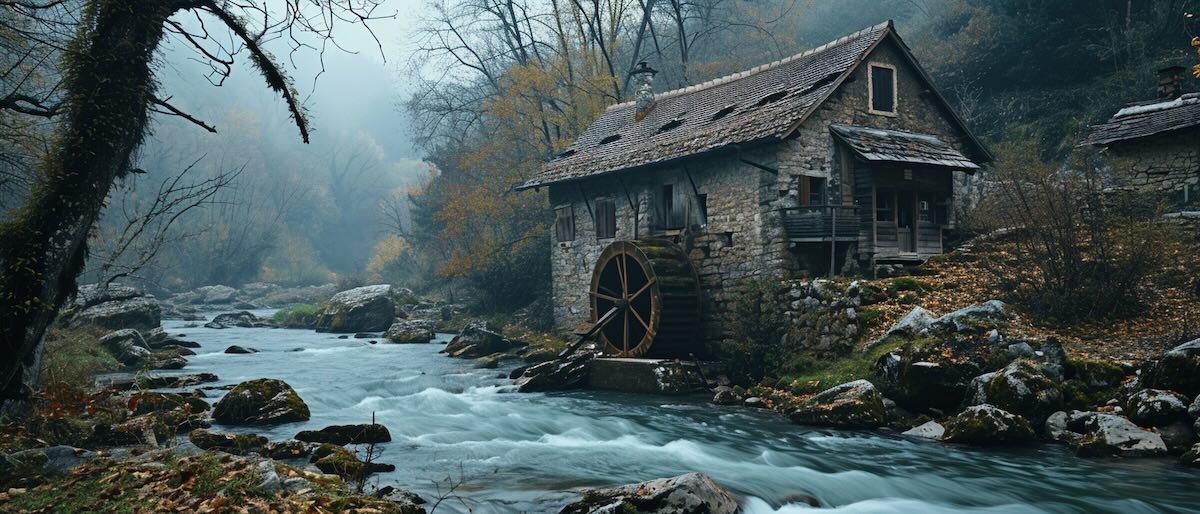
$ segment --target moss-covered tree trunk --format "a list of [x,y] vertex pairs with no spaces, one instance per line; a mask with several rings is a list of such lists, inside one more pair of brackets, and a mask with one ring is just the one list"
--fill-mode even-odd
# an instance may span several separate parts
[[73,293],[87,255],[87,238],[116,179],[129,171],[133,155],[146,133],[149,107],[155,87],[152,66],[153,55],[163,37],[164,22],[180,4],[161,0],[95,0],[87,2],[80,29],[65,58],[66,111],[54,146],[41,165],[41,179],[31,192],[24,206],[0,226],[0,380],[4,413],[26,398],[37,378],[42,343],[46,331],[67,298]]

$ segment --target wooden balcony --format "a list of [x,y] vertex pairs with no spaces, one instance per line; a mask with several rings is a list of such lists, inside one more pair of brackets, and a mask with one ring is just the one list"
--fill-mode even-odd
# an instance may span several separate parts
[[857,207],[837,206],[826,206],[822,205],[779,209],[787,238],[794,242],[857,241],[859,232],[860,220]]

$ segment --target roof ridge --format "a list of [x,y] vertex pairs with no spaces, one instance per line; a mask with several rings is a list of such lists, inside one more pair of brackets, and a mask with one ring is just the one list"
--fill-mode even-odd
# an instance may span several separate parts
[[[756,66],[750,69],[737,72],[700,83],[655,94],[655,100],[665,99],[707,89],[735,81],[761,72],[766,70],[773,69],[796,60],[817,54],[864,36],[869,33],[893,27],[893,20],[889,20],[844,36],[814,48],[768,63]],[[634,105],[636,101],[627,101],[608,106],[605,111],[610,111]]]

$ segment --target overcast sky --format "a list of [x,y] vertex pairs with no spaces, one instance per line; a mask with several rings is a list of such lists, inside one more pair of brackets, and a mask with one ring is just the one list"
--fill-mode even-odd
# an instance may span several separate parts
[[[384,148],[389,159],[417,158],[421,152],[412,146],[407,120],[398,105],[410,91],[406,70],[411,51],[414,31],[427,0],[390,0],[380,12],[399,13],[395,18],[373,21],[372,26],[382,45],[382,52],[368,33],[360,27],[338,26],[337,38],[340,45],[354,54],[330,47],[324,54],[325,72],[317,77],[322,65],[315,52],[301,52],[295,56],[294,63],[287,59],[287,48],[278,41],[270,49],[277,58],[284,60],[289,72],[306,103],[314,126],[313,141],[362,131],[372,135]],[[165,46],[162,53],[164,66],[159,73],[163,96],[173,96],[172,103],[199,116],[233,109],[254,112],[267,130],[288,130],[293,137],[299,137],[288,118],[286,107],[278,95],[268,90],[259,73],[250,67],[246,54],[242,52],[232,75],[222,87],[213,87],[204,77],[205,68],[193,61],[194,53],[173,40]]]

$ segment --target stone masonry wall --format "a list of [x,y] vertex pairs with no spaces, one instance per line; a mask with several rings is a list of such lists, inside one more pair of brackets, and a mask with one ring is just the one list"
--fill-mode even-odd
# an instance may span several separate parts
[[1115,144],[1110,148],[1113,168],[1121,185],[1130,186],[1144,192],[1163,193],[1181,192],[1184,187],[1190,187],[1189,198],[1194,201],[1200,194],[1200,127],[1172,134],[1156,136]]

